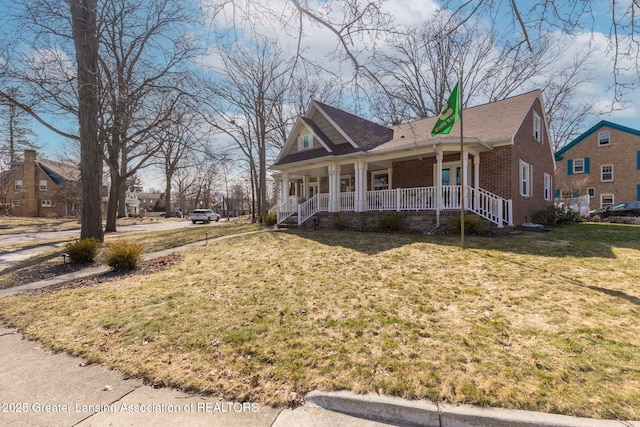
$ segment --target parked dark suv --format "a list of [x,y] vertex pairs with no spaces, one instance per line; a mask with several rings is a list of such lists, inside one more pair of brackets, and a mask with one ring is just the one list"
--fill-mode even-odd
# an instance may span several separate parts
[[603,219],[610,217],[621,216],[640,216],[640,201],[629,202],[615,203],[604,208],[597,209],[590,212],[590,218],[597,221]]

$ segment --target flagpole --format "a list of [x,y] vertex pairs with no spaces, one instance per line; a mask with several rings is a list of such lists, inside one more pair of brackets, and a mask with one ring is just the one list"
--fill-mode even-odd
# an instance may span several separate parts
[[465,178],[464,169],[463,142],[463,106],[462,102],[463,98],[463,89],[462,87],[463,71],[461,68],[459,78],[459,100],[460,134],[460,180],[461,178],[460,187],[460,212],[461,234],[461,239],[460,244],[461,250],[464,250],[465,226]]

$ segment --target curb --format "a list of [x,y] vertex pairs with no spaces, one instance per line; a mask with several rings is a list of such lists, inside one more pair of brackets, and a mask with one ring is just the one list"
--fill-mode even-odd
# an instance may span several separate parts
[[374,421],[404,426],[441,427],[605,427],[640,427],[640,422],[593,419],[520,410],[513,410],[497,408],[488,408],[466,405],[437,404],[426,401],[410,401],[399,398],[372,394],[358,395],[344,391],[334,392],[312,391],[305,396],[305,401],[308,406],[320,408]]

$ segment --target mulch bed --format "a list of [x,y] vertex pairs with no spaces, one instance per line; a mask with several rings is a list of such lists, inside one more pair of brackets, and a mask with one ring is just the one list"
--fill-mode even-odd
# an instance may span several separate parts
[[[181,255],[174,253],[174,254],[153,260],[142,262],[139,266],[132,270],[111,271],[82,278],[73,279],[66,282],[27,292],[30,294],[38,294],[58,291],[58,290],[90,287],[105,282],[123,279],[129,277],[142,274],[149,274],[168,269],[181,259]],[[89,268],[96,267],[100,263],[74,264],[69,264],[63,265],[58,261],[57,263],[49,262],[27,268],[14,274],[14,278],[16,278],[16,285],[42,280],[78,271]]]

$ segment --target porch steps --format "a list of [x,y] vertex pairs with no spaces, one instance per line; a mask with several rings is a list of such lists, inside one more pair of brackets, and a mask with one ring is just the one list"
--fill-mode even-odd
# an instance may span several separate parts
[[294,213],[294,214],[290,216],[276,226],[280,229],[295,229],[299,228],[298,221],[298,217],[297,213]]

